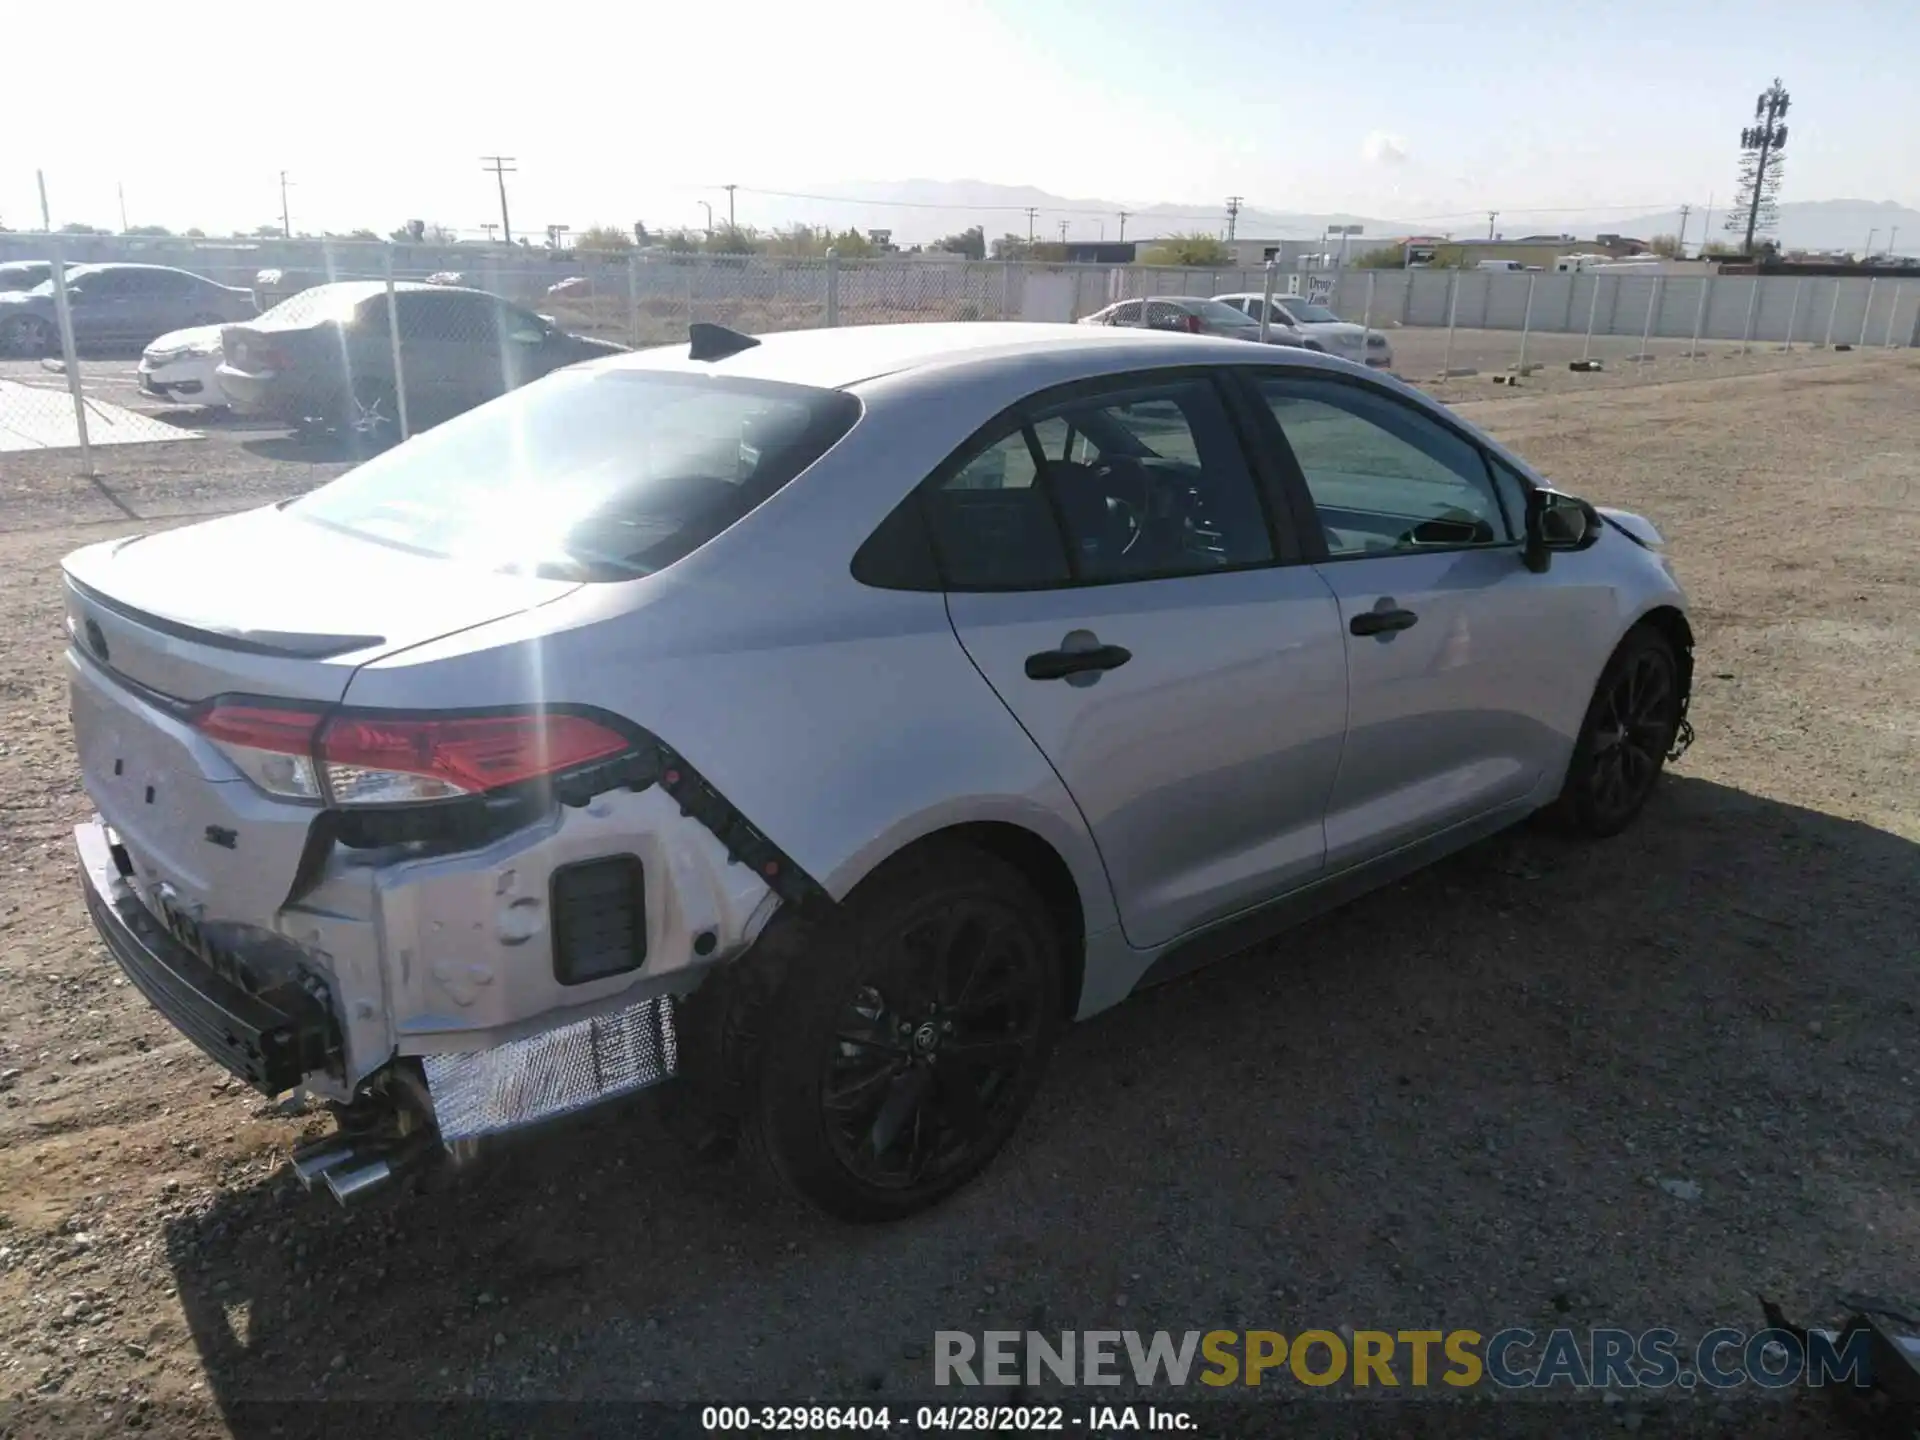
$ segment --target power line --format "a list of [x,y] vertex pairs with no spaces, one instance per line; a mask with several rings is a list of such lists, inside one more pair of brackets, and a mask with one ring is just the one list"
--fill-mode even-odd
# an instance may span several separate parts
[[506,173],[516,173],[515,157],[494,156],[482,156],[483,169],[491,170],[496,176],[499,192],[502,227],[505,245],[512,245],[512,236],[504,178]]

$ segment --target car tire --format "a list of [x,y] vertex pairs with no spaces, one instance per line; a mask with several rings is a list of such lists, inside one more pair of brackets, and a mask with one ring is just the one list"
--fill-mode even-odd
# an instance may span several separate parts
[[385,449],[398,442],[400,436],[396,393],[393,386],[380,381],[365,380],[356,382],[341,398],[335,424],[343,437],[360,450],[370,453]]
[[1607,663],[1586,712],[1561,794],[1550,809],[1550,818],[1566,831],[1603,839],[1621,833],[1640,815],[1656,788],[1683,717],[1681,662],[1669,640],[1651,626],[1641,625],[1628,633]]
[[54,329],[43,318],[32,315],[22,315],[9,318],[0,325],[0,354],[12,358],[37,359],[53,354],[54,345]]
[[854,891],[835,918],[812,927],[804,947],[792,945],[779,975],[745,987],[760,998],[749,1031],[756,1052],[738,1124],[742,1147],[799,1197],[838,1218],[862,1222],[898,1219],[932,1206],[972,1179],[1004,1145],[1033,1098],[1063,1019],[1063,960],[1059,935],[1043,903],[1016,869],[971,845],[934,844],[890,861]]

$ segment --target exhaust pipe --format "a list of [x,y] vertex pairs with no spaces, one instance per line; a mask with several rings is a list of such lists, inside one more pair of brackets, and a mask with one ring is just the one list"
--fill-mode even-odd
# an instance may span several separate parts
[[421,1150],[424,1136],[398,1143],[372,1138],[358,1139],[335,1135],[296,1149],[292,1158],[292,1170],[304,1189],[310,1192],[322,1184],[342,1207],[389,1183]]
[[374,1159],[364,1164],[349,1166],[337,1166],[326,1171],[324,1177],[327,1188],[337,1202],[343,1206],[366,1193],[383,1185],[393,1177],[393,1168],[386,1159]]

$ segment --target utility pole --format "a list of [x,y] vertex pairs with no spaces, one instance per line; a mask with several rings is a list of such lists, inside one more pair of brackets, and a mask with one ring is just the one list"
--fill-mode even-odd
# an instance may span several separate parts
[[1035,224],[1038,211],[1038,207],[1028,206],[1025,212],[1029,222],[1029,244],[1033,244],[1035,237]]
[[1886,252],[1889,258],[1893,257],[1895,253],[1894,247],[1896,242],[1899,229],[1898,225],[1891,228],[1888,246]]
[[43,171],[37,170],[36,174],[43,232],[51,232],[52,228],[46,188]]
[[1123,242],[1124,238],[1125,225],[1132,212],[1121,210],[1118,214],[1119,226],[1118,239]]
[[483,167],[496,175],[500,199],[501,225],[505,244],[513,244],[504,179],[505,173],[517,173],[513,157],[495,155],[482,157]]
[[1677,254],[1675,258],[1684,260],[1686,256],[1686,235],[1691,206],[1684,203],[1679,209],[1680,225],[1679,234],[1677,238]]
[[290,215],[287,192],[289,184],[288,173],[282,169],[279,175],[282,217],[283,238],[291,239]]
[[1752,256],[1757,231],[1770,228],[1776,216],[1775,198],[1779,190],[1783,153],[1789,130],[1781,121],[1790,107],[1790,97],[1777,77],[1769,88],[1761,93],[1756,102],[1755,123],[1741,131],[1740,201],[1745,201],[1744,228],[1738,212],[1728,217],[1727,228],[1732,231],[1744,230],[1743,253]]
[[734,195],[737,185],[729,183],[723,186],[728,195],[728,211],[729,217],[728,226],[729,232],[736,231]]
[[1227,225],[1226,240],[1230,243],[1235,239],[1237,227],[1237,218],[1243,203],[1243,197],[1238,195],[1229,195],[1226,201]]
[[1070,221],[1063,219],[1059,224],[1060,239],[1063,246],[1066,242],[1070,225]]
[[1495,238],[1495,226],[1499,211],[1488,211],[1489,224],[1487,237],[1490,241]]

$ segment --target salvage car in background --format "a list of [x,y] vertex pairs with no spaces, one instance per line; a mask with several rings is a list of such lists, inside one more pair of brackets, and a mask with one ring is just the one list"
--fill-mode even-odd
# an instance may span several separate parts
[[303,1085],[343,1106],[341,1134],[298,1155],[296,1173],[344,1198],[381,1184],[405,1163],[680,1076],[681,1100],[813,1202],[848,1218],[901,1217],[959,1187],[994,1156],[1032,1099],[1061,1026],[1381,885],[1544,808],[1590,837],[1624,830],[1686,741],[1692,646],[1684,599],[1649,522],[1563,495],[1473,424],[1400,383],[1322,355],[1135,330],[1004,323],[879,326],[751,336],[697,324],[690,342],[578,366],[451,421],[286,504],[76,551],[64,563],[72,724],[95,819],[75,831],[92,919],[131,981],[203,1050],[268,1095]]
[[144,349],[136,372],[140,392],[156,399],[184,405],[212,408],[224,407],[227,403],[216,374],[223,357],[222,326],[214,325],[171,332],[156,339]]
[[[1192,297],[1160,296],[1118,302],[1082,318],[1078,323],[1083,325],[1160,330],[1259,341],[1259,325],[1243,313],[1210,300]],[[1286,343],[1283,337],[1270,335],[1269,340],[1275,343]]]
[[1307,348],[1322,351],[1377,368],[1390,368],[1393,361],[1392,347],[1384,333],[1342,320],[1331,308],[1296,295],[1274,295],[1269,302],[1260,292],[1237,292],[1213,297],[1217,301],[1246,314],[1257,323],[1264,303],[1268,310],[1270,336],[1277,327],[1290,333]]
[[12,294],[30,291],[52,278],[52,263],[44,261],[13,261],[0,264],[0,294]]
[[[161,334],[186,328],[242,319],[257,313],[251,290],[223,285],[191,272],[164,266],[112,263],[70,266],[65,276],[75,342],[83,347],[125,344],[144,346]],[[30,357],[56,354],[60,344],[54,285],[49,277],[28,293],[0,294],[0,353]]]
[[399,409],[388,304],[397,312],[400,356],[410,428],[425,428],[556,370],[588,359],[622,352],[626,347],[565,332],[546,319],[483,291],[419,282],[396,282],[391,301],[383,281],[350,281],[312,287],[246,324],[228,327],[218,377],[228,402],[237,414],[347,431],[376,444],[397,438]]

